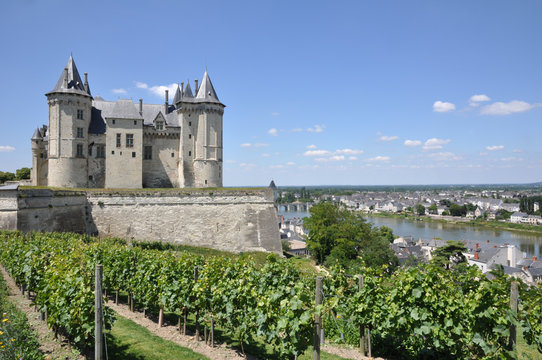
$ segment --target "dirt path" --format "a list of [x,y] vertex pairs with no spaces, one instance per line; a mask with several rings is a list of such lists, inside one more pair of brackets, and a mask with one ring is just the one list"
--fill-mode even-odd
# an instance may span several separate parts
[[332,354],[342,357],[346,359],[361,360],[371,359],[378,360],[386,360],[381,358],[371,358],[361,355],[360,350],[356,348],[344,347],[340,347],[326,344],[320,348],[326,352]]
[[[224,344],[217,345],[213,348],[207,345],[202,341],[197,342],[194,336],[183,335],[178,331],[176,326],[172,325],[165,325],[160,329],[157,323],[143,316],[143,312],[133,312],[129,311],[128,306],[123,304],[116,305],[111,300],[105,304],[123,317],[133,321],[149,330],[152,333],[162,338],[173,342],[183,347],[188,348],[198,353],[206,356],[213,360],[245,359],[240,353]],[[247,359],[254,360],[258,360],[258,358],[248,354]]]
[[26,296],[20,295],[20,291],[12,278],[8,274],[2,266],[0,266],[0,271],[7,284],[9,294],[8,298],[17,308],[25,313],[27,317],[29,325],[37,334],[40,345],[40,349],[44,354],[44,359],[48,355],[50,359],[75,360],[83,360],[85,359],[76,348],[74,348],[67,342],[65,338],[59,335],[58,339],[54,339],[54,332],[50,330],[45,322],[40,320],[40,313],[36,312],[31,304],[31,300],[26,298]]

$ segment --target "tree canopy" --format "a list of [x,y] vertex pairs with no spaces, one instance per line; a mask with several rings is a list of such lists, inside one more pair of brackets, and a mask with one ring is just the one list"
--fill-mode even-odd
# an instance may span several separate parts
[[385,264],[396,266],[398,262],[396,257],[389,246],[394,237],[391,229],[374,227],[358,214],[340,207],[336,204],[328,202],[323,202],[313,206],[310,210],[311,217],[304,219],[304,226],[309,232],[307,243],[312,255],[318,264],[338,264],[347,267],[357,262],[363,262],[368,266],[378,266]]

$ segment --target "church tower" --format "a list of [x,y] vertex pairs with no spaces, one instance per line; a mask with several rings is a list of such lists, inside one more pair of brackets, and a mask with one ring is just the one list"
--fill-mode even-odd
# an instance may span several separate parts
[[223,114],[225,106],[219,100],[211,82],[209,75],[206,71],[198,89],[196,81],[196,93],[192,94],[189,82],[180,99],[180,108],[176,103],[181,131],[179,171],[179,187],[222,187],[223,181],[222,177],[223,151]]
[[48,176],[48,186],[57,187],[88,187],[88,181],[88,131],[91,118],[92,99],[86,73],[84,83],[82,82],[72,56],[71,55],[54,89],[46,94],[48,101],[49,109]]

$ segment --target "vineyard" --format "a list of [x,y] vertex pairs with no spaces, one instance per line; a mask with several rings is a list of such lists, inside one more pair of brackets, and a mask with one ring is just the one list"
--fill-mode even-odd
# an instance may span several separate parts
[[[534,344],[542,354],[542,288],[519,284],[519,304],[517,313],[510,310],[510,292],[512,280],[503,274],[496,274],[494,280],[489,280],[474,267],[463,267],[450,271],[431,265],[397,270],[392,273],[385,267],[377,269],[366,268],[355,274],[348,274],[339,269],[331,269],[329,275],[323,275],[322,305],[315,305],[315,276],[299,270],[293,263],[271,255],[262,267],[245,258],[206,257],[168,250],[155,250],[127,244],[122,240],[93,238],[83,235],[0,232],[0,261],[19,285],[35,294],[35,305],[45,314],[49,326],[56,331],[64,331],[76,343],[84,347],[94,344],[94,269],[96,264],[103,264],[103,288],[110,295],[127,292],[131,307],[145,310],[160,309],[160,316],[165,312],[177,314],[181,331],[189,316],[196,321],[196,333],[216,327],[243,346],[260,340],[269,345],[278,359],[293,358],[303,353],[313,342],[315,317],[321,317],[327,338],[359,346],[361,336],[370,330],[373,354],[398,358],[481,359],[514,357],[513,344],[509,344],[511,326],[515,325],[528,344]],[[114,320],[113,313],[106,306],[104,321],[109,328]]]

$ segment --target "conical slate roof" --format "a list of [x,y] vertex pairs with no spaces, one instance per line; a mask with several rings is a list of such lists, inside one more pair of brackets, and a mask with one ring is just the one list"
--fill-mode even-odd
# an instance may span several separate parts
[[173,103],[173,105],[175,105],[179,102],[181,101],[181,97],[182,97],[181,93],[180,88],[178,85],[174,96]]
[[66,66],[62,72],[60,77],[54,89],[45,95],[48,95],[54,93],[70,93],[82,95],[86,96],[90,96],[90,93],[86,91],[72,56],[71,54]]
[[276,184],[275,186],[274,180],[271,180],[269,187],[269,188],[273,189],[277,189]]
[[40,128],[36,128],[36,129],[31,139],[32,140],[41,140],[43,138],[39,129]]
[[193,98],[193,94],[190,86],[190,82],[188,80],[187,83],[186,87],[184,91],[183,98]]
[[203,102],[220,103],[209,76],[206,70],[202,80],[196,98],[199,102]]

